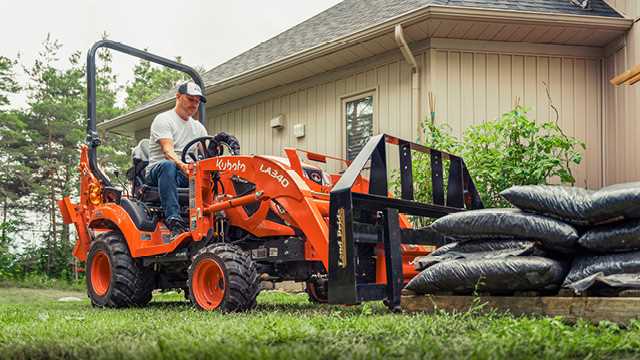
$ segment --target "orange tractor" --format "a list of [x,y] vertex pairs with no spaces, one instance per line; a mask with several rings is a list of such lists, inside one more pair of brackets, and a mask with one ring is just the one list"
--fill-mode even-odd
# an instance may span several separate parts
[[[64,221],[75,225],[78,238],[72,254],[86,264],[87,291],[93,305],[104,307],[144,306],[150,301],[154,289],[183,288],[195,307],[206,310],[242,311],[254,308],[262,280],[304,282],[311,301],[350,304],[383,299],[390,309],[399,309],[401,286],[417,274],[411,263],[414,257],[428,253],[431,247],[443,243],[438,235],[426,229],[413,229],[406,215],[436,218],[454,212],[483,206],[461,158],[383,134],[372,137],[352,162],[298,149],[284,148],[285,157],[240,154],[240,143],[232,136],[224,133],[195,139],[182,150],[183,161],[189,164],[189,188],[178,189],[182,215],[189,225],[189,231],[173,237],[163,222],[158,190],[144,183],[145,152],[148,144],[142,141],[134,151],[133,166],[129,172],[130,186],[115,187],[98,166],[96,149],[101,144],[96,129],[95,53],[99,48],[105,47],[185,72],[204,89],[202,80],[191,67],[115,42],[104,40],[95,44],[89,52],[87,61],[88,105],[87,143],[81,146],[79,202],[74,204],[68,196],[58,202]],[[432,172],[433,205],[414,201],[411,154],[416,151],[430,155]],[[401,198],[392,198],[388,192],[386,148],[389,144],[399,146]],[[340,161],[346,169],[342,174],[329,174],[318,167],[302,161],[301,154],[310,162]],[[446,186],[443,177],[443,164],[446,160],[450,164]],[[205,118],[205,108],[201,105],[199,118]],[[369,179],[362,175],[363,169],[370,174]]]

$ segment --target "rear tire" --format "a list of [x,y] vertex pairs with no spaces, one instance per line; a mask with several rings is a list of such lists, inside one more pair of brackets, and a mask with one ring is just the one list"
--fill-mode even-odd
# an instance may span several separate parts
[[210,245],[203,248],[194,255],[188,271],[189,276],[188,285],[191,302],[199,309],[208,311],[219,310],[226,312],[239,312],[253,309],[256,305],[256,298],[260,291],[260,282],[255,264],[247,254],[238,247],[230,244],[219,243]]
[[115,231],[111,231],[98,236],[91,244],[87,260],[86,272],[87,292],[92,304],[97,307],[121,308],[135,306],[139,307],[147,305],[152,297],[152,292],[155,286],[155,279],[153,271],[140,265],[137,260],[132,258],[125,240],[121,233]]

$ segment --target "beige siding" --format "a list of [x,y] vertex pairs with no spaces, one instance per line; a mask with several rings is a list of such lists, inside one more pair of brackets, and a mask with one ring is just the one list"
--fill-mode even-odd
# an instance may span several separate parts
[[529,116],[539,122],[556,120],[555,114],[549,104],[545,83],[548,84],[552,102],[559,112],[558,123],[565,132],[587,143],[585,159],[575,172],[577,185],[593,188],[601,186],[602,153],[601,132],[601,111],[600,60],[568,57],[531,56],[438,50],[433,50],[431,71],[433,75],[432,90],[437,97],[436,122],[447,122],[457,135],[470,125],[476,124],[488,119],[494,119],[513,108],[516,98],[520,98],[520,103],[530,108]]
[[[428,114],[427,93],[432,90],[437,99],[437,122],[448,122],[457,135],[469,126],[496,117],[512,108],[517,96],[523,104],[531,107],[531,116],[538,121],[553,120],[543,82],[549,83],[552,100],[560,112],[560,124],[567,133],[578,137],[588,144],[584,162],[576,171],[578,184],[592,187],[601,187],[602,151],[601,136],[600,63],[598,59],[567,56],[532,56],[526,51],[514,53],[428,49],[415,53],[421,68],[421,118]],[[282,147],[293,146],[334,155],[344,156],[345,141],[341,99],[364,92],[375,91],[374,131],[387,133],[409,139],[417,139],[417,124],[412,123],[411,68],[398,54],[383,61],[368,61],[338,75],[328,73],[308,79],[298,84],[274,90],[274,96],[257,95],[211,110],[208,125],[211,132],[228,131],[237,135],[246,153],[282,154]],[[286,115],[285,129],[270,129],[269,121],[280,114]],[[299,139],[293,136],[294,124],[305,124],[306,137]]]
[[[640,84],[616,88],[607,81],[616,75],[635,65],[640,63],[640,26],[637,22],[626,36],[626,46],[612,48],[605,60],[605,106],[606,112],[604,133],[605,139],[605,183],[610,184],[622,182],[640,180],[640,158],[637,154],[640,150],[639,137],[640,139]],[[640,17],[640,0],[607,0],[608,3],[627,17],[636,19]]]
[[[344,157],[344,125],[342,121],[342,98],[354,96],[360,93],[373,91],[375,95],[375,107],[374,128],[376,133],[384,132],[407,138],[413,138],[415,133],[411,120],[411,72],[409,66],[402,61],[397,60],[378,66],[372,66],[339,79],[295,91],[269,99],[243,105],[241,108],[214,115],[209,121],[209,128],[212,132],[221,131],[229,131],[238,137],[246,153],[262,153],[280,155],[284,146],[292,146]],[[280,114],[285,115],[285,129],[270,129],[270,120]],[[304,124],[306,136],[297,140],[293,135],[294,124]],[[228,119],[233,118],[233,125]]]

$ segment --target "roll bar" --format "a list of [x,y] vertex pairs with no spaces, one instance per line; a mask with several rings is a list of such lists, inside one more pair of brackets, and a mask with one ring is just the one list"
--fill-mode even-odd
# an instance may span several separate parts
[[[204,83],[196,70],[188,66],[169,59],[110,40],[102,40],[97,42],[92,46],[87,55],[87,69],[86,73],[87,79],[87,112],[88,118],[86,142],[89,148],[89,161],[91,172],[102,182],[104,186],[112,186],[109,180],[97,165],[97,148],[100,144],[100,139],[97,131],[96,100],[96,61],[95,61],[97,50],[101,48],[107,48],[180,71],[189,75],[195,83],[199,85],[204,92],[205,90]],[[200,118],[205,120],[205,105],[201,102],[199,108]]]

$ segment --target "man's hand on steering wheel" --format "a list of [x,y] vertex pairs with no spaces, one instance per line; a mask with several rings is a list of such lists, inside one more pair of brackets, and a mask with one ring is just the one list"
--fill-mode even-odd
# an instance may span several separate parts
[[[184,146],[181,157],[182,162],[186,164],[193,163],[199,160],[223,155],[224,151],[224,144],[228,147],[231,155],[240,155],[240,145],[236,138],[232,135],[222,132],[212,136],[203,136],[194,139]],[[190,149],[196,146],[195,153]]]
[[181,162],[177,164],[177,165],[182,172],[186,175],[190,174],[189,173],[189,168],[188,164],[184,162]]

